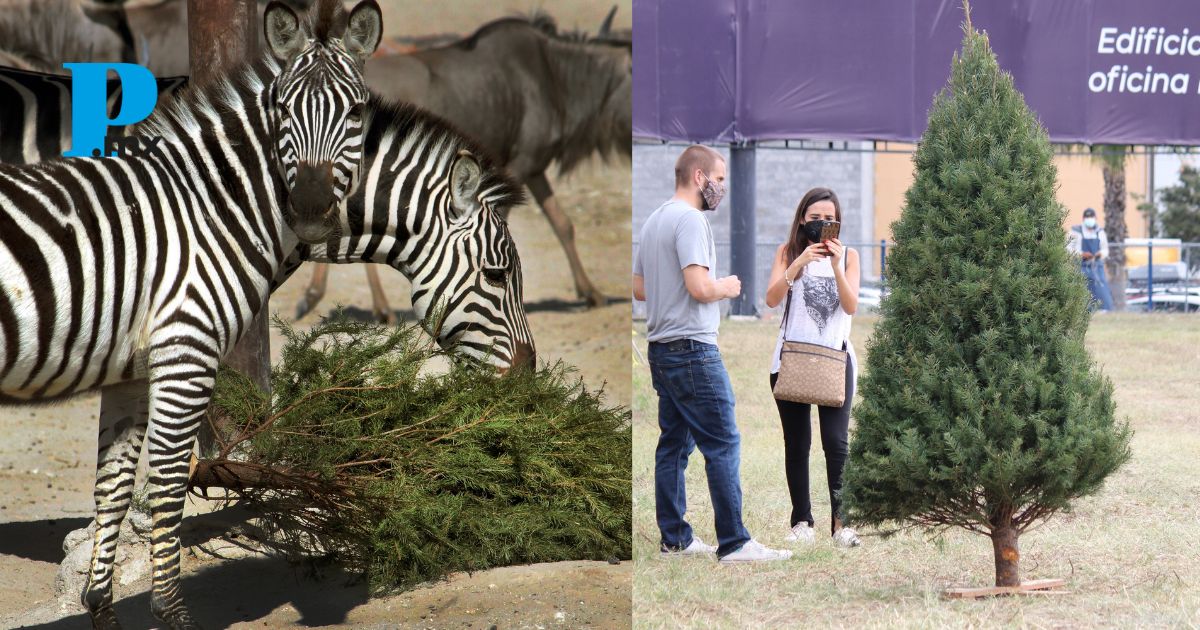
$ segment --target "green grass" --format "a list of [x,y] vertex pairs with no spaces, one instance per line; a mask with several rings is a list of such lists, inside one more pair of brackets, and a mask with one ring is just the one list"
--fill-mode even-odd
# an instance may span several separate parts
[[[658,531],[654,521],[653,454],[657,436],[657,402],[646,366],[634,367],[634,619],[636,628],[726,628],[792,626],[827,627],[1078,627],[1107,626],[1196,627],[1200,622],[1200,316],[1131,314],[1094,317],[1087,339],[1090,352],[1115,384],[1119,415],[1129,418],[1135,431],[1132,460],[1108,480],[1099,494],[1077,501],[1072,513],[1059,515],[1021,538],[1022,579],[1067,578],[1070,593],[950,602],[939,595],[947,587],[992,585],[994,572],[990,540],[958,530],[939,536],[914,531],[885,539],[863,532],[864,546],[851,550],[836,549],[826,535],[829,513],[824,460],[818,440],[813,443],[810,479],[819,540],[787,562],[725,568],[705,558],[665,561],[657,557]],[[736,395],[738,423],[742,433],[742,480],[745,522],[752,535],[768,546],[783,546],[790,506],[784,477],[782,435],[767,380],[777,327],[771,322],[723,322],[720,341]],[[688,469],[688,517],[700,538],[716,543],[701,454],[695,453]],[[874,318],[859,316],[852,337],[862,362]]]

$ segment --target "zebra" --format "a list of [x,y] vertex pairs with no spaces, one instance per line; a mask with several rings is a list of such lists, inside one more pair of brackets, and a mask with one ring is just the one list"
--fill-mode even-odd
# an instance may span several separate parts
[[372,262],[392,266],[410,280],[413,310],[441,346],[504,370],[536,365],[535,347],[523,304],[523,285],[519,255],[505,218],[509,210],[525,201],[520,187],[478,144],[435,115],[405,103],[390,102],[372,94],[364,114],[362,185],[341,207],[339,237],[320,244],[299,246],[281,275],[279,284],[305,261],[329,263]]
[[89,575],[82,599],[96,627],[119,627],[112,603],[112,578],[117,536],[132,494],[133,477],[142,439],[149,439],[149,503],[152,514],[153,613],[171,628],[197,628],[181,595],[179,529],[187,486],[190,453],[201,418],[210,400],[218,363],[265,304],[271,283],[300,243],[315,244],[338,238],[340,203],[358,188],[362,153],[362,112],[368,99],[361,68],[381,37],[382,17],[376,0],[361,0],[347,13],[338,0],[321,0],[303,19],[281,2],[268,5],[263,24],[271,56],[243,65],[229,77],[189,89],[136,127],[138,133],[164,138],[155,154],[125,159],[74,159],[0,168],[0,403],[48,401],[87,391],[101,391],[101,431],[96,483],[97,523]]
[[[521,278],[506,279],[507,260],[516,261],[516,252],[506,253],[513,242],[505,221],[491,213],[480,223],[479,244],[462,250],[450,250],[457,258],[481,261],[481,267],[456,266],[461,273],[490,269],[491,281],[438,275],[439,285],[428,288],[413,286],[414,310],[422,322],[431,310],[431,295],[446,298],[438,307],[442,313],[444,334],[437,337],[439,343],[507,370],[511,366],[535,363],[534,346],[521,299]],[[26,164],[59,157],[70,144],[70,77],[0,67],[0,163]],[[410,106],[391,104],[373,95],[367,107],[375,124],[376,134],[366,133],[365,158],[371,160],[386,129],[388,134],[430,133],[486,162],[480,170],[489,177],[487,206],[498,209],[501,217],[524,200],[518,187],[514,190],[493,165],[494,161],[475,142],[455,133],[445,121]],[[423,277],[418,271],[447,260],[420,256],[441,250],[417,248],[402,256],[374,246],[366,256],[348,256],[363,238],[388,239],[388,243],[405,244],[393,228],[405,225],[404,214],[410,208],[383,205],[372,212],[386,212],[395,219],[380,223],[390,228],[377,237],[371,220],[350,222],[343,216],[342,233],[360,240],[323,248],[300,247],[283,273],[273,281],[272,291],[284,282],[302,261],[337,263],[368,261],[394,266],[412,282]],[[504,285],[503,300],[491,299],[485,309],[463,296],[449,298],[468,286],[495,286]],[[436,239],[444,235],[463,235],[463,230],[453,231],[422,221],[414,224],[427,232],[414,236],[414,226],[403,227],[410,238]],[[186,84],[187,77],[158,78],[159,102],[164,103]],[[109,113],[119,110],[120,82],[115,80],[109,83]],[[392,199],[386,186],[378,189],[380,200]],[[399,146],[389,139],[389,148],[397,151]],[[369,205],[371,197],[355,204]],[[440,233],[428,232],[437,226]]]
[[[17,164],[33,164],[44,160],[60,158],[70,146],[72,112],[71,108],[72,80],[70,76],[29,71],[0,66],[0,163]],[[156,78],[159,104],[164,103],[186,84],[187,77]],[[120,80],[109,80],[107,101],[110,118],[120,107],[122,91]],[[110,136],[119,133],[123,128],[114,127],[109,130]]]

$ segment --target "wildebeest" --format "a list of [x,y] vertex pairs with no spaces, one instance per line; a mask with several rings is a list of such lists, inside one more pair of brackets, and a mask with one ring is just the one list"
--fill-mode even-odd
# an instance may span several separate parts
[[0,0],[0,60],[0,65],[24,70],[62,74],[66,72],[61,65],[64,61],[99,61],[132,63],[137,61],[135,42],[126,17],[123,3],[118,1],[106,2],[71,0]]
[[[573,224],[557,203],[545,172],[557,161],[561,172],[569,172],[591,155],[630,157],[632,128],[631,108],[632,62],[630,43],[605,41],[606,27],[596,39],[559,34],[550,18],[540,15],[529,18],[504,18],[487,23],[469,37],[450,45],[403,55],[376,57],[367,61],[366,74],[369,87],[387,98],[409,102],[438,114],[474,138],[506,166],[514,178],[527,185],[553,227],[570,262],[577,294],[593,306],[605,303],[605,296],[589,281],[575,247]],[[312,309],[323,296],[327,270],[319,267],[297,311],[297,317]],[[367,266],[376,315],[390,320],[391,311],[384,300],[375,268]]]

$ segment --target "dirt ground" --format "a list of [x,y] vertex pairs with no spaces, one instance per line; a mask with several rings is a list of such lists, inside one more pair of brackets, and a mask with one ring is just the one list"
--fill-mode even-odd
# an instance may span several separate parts
[[[260,557],[221,560],[194,546],[185,551],[185,588],[195,615],[208,626],[340,626],[460,628],[517,627],[617,627],[630,625],[630,563],[574,562],[505,568],[453,579],[392,597],[368,600],[364,585],[347,584],[349,577],[330,570],[314,578],[312,569]],[[0,526],[0,627],[22,627],[36,623],[55,628],[89,627],[78,605],[64,612],[55,601],[55,575],[64,556],[62,541],[67,532],[85,526],[92,516],[97,398],[92,394],[52,406],[0,408]],[[577,227],[581,255],[595,284],[616,300],[606,307],[588,310],[575,297],[567,264],[553,233],[536,206],[519,207],[510,217],[524,267],[529,317],[541,361],[562,360],[576,366],[589,388],[605,387],[606,398],[614,405],[630,405],[631,346],[628,339],[629,218],[628,197],[607,195],[612,188],[628,190],[629,165],[596,162],[559,182],[560,200]],[[363,317],[369,317],[370,298],[362,270],[352,265],[333,268],[327,297],[318,310],[297,323],[308,326],[340,303]],[[143,577],[118,589],[119,613],[130,627],[149,627],[149,580]],[[304,268],[272,297],[271,310],[290,318],[311,274]],[[398,273],[382,273],[394,310],[411,319],[407,282]],[[193,500],[188,513],[206,511],[205,502]],[[280,349],[279,335],[273,335],[273,351]]]

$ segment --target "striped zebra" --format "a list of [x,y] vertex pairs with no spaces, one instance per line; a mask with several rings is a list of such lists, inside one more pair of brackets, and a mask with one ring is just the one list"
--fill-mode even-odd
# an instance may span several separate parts
[[[31,164],[50,159],[58,159],[70,147],[72,112],[71,107],[72,85],[70,76],[27,71],[0,66],[0,163],[15,164]],[[158,95],[160,106],[187,82],[187,77],[157,78]],[[113,79],[109,81],[107,98],[109,117],[119,110],[121,101],[121,81]],[[117,135],[123,128],[113,127],[108,130],[110,135]]]
[[[413,309],[422,321],[431,310],[433,295],[445,298],[438,307],[445,317],[438,342],[505,368],[515,364],[534,363],[533,343],[520,298],[520,277],[505,282],[506,249],[512,241],[504,221],[488,215],[471,247],[450,251],[459,259],[477,261],[481,266],[456,265],[459,275],[432,274],[429,270],[448,259],[421,256],[441,249],[414,248],[402,254],[375,246],[354,254],[354,248],[365,247],[366,239],[383,238],[401,246],[405,241],[394,233],[395,226],[405,226],[404,220],[381,221],[389,230],[375,237],[373,221],[351,223],[343,217],[342,232],[357,240],[324,247],[298,249],[293,264],[305,261],[341,263],[366,261],[387,264],[400,270],[413,284]],[[71,77],[0,67],[0,163],[27,164],[57,158],[71,145]],[[412,108],[388,104],[374,98],[368,109],[383,112],[370,118],[390,121],[375,127],[377,135],[388,129],[390,149],[398,150],[393,136],[410,133],[409,127],[435,134],[474,156],[486,154],[475,143],[450,130],[444,122]],[[523,199],[500,184],[497,170],[489,165],[480,169],[489,176],[487,204],[503,212]],[[410,237],[417,226],[427,230],[417,237],[427,246],[445,236],[470,234],[462,230],[452,231],[412,219],[417,222],[406,228]],[[161,107],[187,83],[187,77],[158,78],[159,102]],[[402,218],[407,212],[422,213],[427,209],[383,204],[376,209]],[[120,81],[109,82],[109,113],[115,113],[120,108]],[[384,136],[367,134],[364,150],[368,161]],[[503,297],[486,298],[486,286],[504,285]],[[273,286],[281,285],[295,268],[289,264]],[[492,280],[469,278],[469,273],[487,270]],[[387,186],[378,188],[381,201],[391,199]],[[472,297],[458,293],[473,285],[480,287]],[[110,128],[111,135],[121,128]]]
[[[405,212],[426,213],[425,207],[382,204],[372,211],[389,213],[395,219],[379,223],[388,229],[376,236],[373,221],[351,221],[343,215],[342,233],[353,239],[326,247],[301,247],[273,284],[272,290],[289,277],[299,262],[377,262],[398,268],[413,284],[413,309],[422,321],[431,310],[434,295],[445,299],[438,306],[444,317],[439,343],[503,367],[533,362],[533,343],[521,301],[520,277],[508,281],[508,258],[517,266],[511,237],[503,220],[488,214],[470,247],[449,251],[456,259],[477,261],[477,266],[455,265],[458,275],[434,274],[431,270],[448,259],[422,255],[444,251],[436,243],[444,237],[473,234],[409,218],[413,225],[405,224]],[[0,163],[25,164],[58,157],[71,145],[70,77],[0,68]],[[430,133],[474,156],[486,153],[440,120],[411,107],[392,105],[373,97],[367,111],[378,112],[368,120],[379,120],[365,139],[365,159],[372,160],[386,131],[389,149],[397,151],[396,134]],[[501,182],[499,169],[486,164],[480,171],[490,178],[484,199],[489,207],[501,209],[502,217],[507,208],[521,203],[522,197]],[[366,245],[373,237],[401,247],[406,241],[394,232],[399,225],[408,237],[423,240],[423,247],[397,251]],[[160,106],[186,84],[187,77],[158,79]],[[109,83],[109,114],[120,109],[120,81]],[[504,291],[489,299],[482,287],[503,285]],[[380,202],[393,199],[387,185],[377,187]],[[473,286],[481,287],[473,296],[457,293]],[[486,271],[482,280],[469,277],[469,273]]]
[[[441,345],[502,368],[535,364],[535,347],[524,312],[520,260],[504,216],[523,201],[521,189],[477,145],[438,117],[410,105],[390,103],[373,96],[366,108],[361,185],[343,206],[338,229],[341,236],[318,245],[300,245],[284,274],[289,275],[304,261],[338,263],[371,262],[393,266],[411,281],[413,309]],[[438,321],[426,321],[431,314],[438,314]]]
[[131,497],[135,467],[143,436],[148,438],[153,584],[151,603],[154,614],[171,628],[197,628],[181,596],[179,529],[187,486],[189,454],[202,416],[210,400],[217,365],[266,302],[271,284],[300,243],[321,243],[340,237],[339,205],[358,187],[362,152],[362,112],[368,98],[361,65],[378,44],[383,21],[376,0],[361,0],[347,15],[338,0],[321,0],[303,21],[283,3],[269,4],[264,19],[266,39],[274,57],[243,66],[229,78],[189,89],[138,127],[136,133],[163,137],[155,154],[127,159],[74,159],[0,168],[0,403],[46,401],[98,389],[101,394],[101,431],[96,483],[97,525],[88,582],[82,597],[96,627],[118,627],[111,591],[117,534]]

